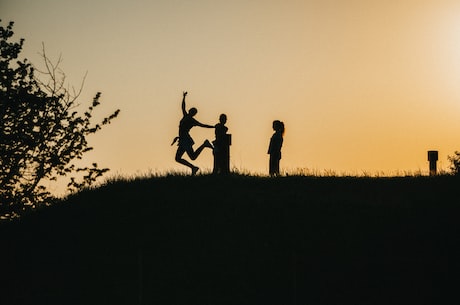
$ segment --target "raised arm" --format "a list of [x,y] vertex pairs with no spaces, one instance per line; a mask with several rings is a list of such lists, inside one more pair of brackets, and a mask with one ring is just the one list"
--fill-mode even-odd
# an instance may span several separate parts
[[187,92],[185,90],[183,93],[182,108],[182,112],[184,116],[187,115],[186,107],[185,102],[185,97],[187,96]]

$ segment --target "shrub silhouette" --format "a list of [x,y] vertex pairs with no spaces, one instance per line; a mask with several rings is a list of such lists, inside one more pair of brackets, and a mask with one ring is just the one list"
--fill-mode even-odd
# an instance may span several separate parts
[[59,68],[60,58],[55,65],[46,55],[44,49],[42,54],[46,70],[41,72],[46,80],[42,81],[36,77],[34,67],[27,59],[17,60],[25,39],[15,42],[9,41],[13,35],[13,21],[5,27],[0,26],[0,97],[0,153],[1,157],[0,170],[0,215],[11,217],[19,215],[26,210],[48,203],[52,197],[44,185],[39,184],[46,179],[55,180],[59,177],[74,173],[83,174],[83,178],[78,180],[72,176],[67,188],[74,190],[91,184],[108,169],[98,167],[96,163],[89,167],[77,167],[72,161],[82,158],[84,153],[92,149],[87,143],[86,136],[95,133],[117,116],[120,110],[117,110],[105,118],[98,124],[91,124],[92,112],[100,103],[100,93],[96,94],[90,107],[82,114],[75,111],[76,103],[82,89],[69,91],[65,84],[65,75]]
[[448,159],[451,163],[450,169],[452,174],[457,176],[460,175],[460,151],[455,151],[454,155],[452,156],[448,156]]

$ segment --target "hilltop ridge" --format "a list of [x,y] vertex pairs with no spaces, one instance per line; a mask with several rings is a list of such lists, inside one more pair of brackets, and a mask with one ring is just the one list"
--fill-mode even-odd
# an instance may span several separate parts
[[[232,175],[225,177],[204,175],[195,177],[177,176],[109,181],[97,189],[83,191],[50,208],[44,209],[0,228],[6,251],[2,252],[2,261],[14,262],[3,267],[9,278],[2,286],[8,288],[10,304],[24,304],[31,300],[57,305],[65,298],[67,304],[349,304],[424,304],[454,296],[455,271],[453,261],[458,255],[458,179],[451,177],[406,177],[384,178],[324,177],[288,177],[272,178]],[[25,277],[32,285],[21,285]]]

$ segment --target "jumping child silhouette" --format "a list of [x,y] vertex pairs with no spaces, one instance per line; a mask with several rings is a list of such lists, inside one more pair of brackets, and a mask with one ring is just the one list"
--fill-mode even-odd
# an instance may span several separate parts
[[179,141],[178,146],[176,153],[175,160],[179,163],[189,167],[192,171],[192,175],[195,175],[199,169],[199,168],[195,166],[186,160],[182,158],[183,154],[186,152],[191,160],[195,160],[199,156],[203,149],[207,147],[212,149],[213,147],[207,139],[196,151],[193,150],[193,146],[194,142],[192,138],[189,133],[191,129],[196,126],[206,128],[214,128],[214,126],[203,124],[197,121],[194,117],[198,112],[196,108],[191,108],[187,113],[186,109],[185,98],[187,96],[187,92],[183,92],[182,107],[183,118],[181,120],[179,126],[179,136],[174,139],[172,145],[178,140]]

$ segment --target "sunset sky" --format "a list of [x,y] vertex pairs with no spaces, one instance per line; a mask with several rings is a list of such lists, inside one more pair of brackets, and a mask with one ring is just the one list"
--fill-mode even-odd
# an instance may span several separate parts
[[[216,0],[0,0],[2,26],[14,20],[14,40],[26,39],[21,58],[27,58],[38,67],[43,66],[39,54],[44,43],[49,57],[54,61],[62,54],[62,66],[70,85],[78,87],[86,72],[87,76],[79,103],[86,107],[97,92],[103,92],[98,112],[101,118],[119,108],[121,116],[89,140],[95,149],[85,159],[111,169],[112,174],[130,175],[151,172],[190,171],[174,161],[176,147],[170,145],[178,130],[182,92],[188,90],[187,107],[198,108],[197,119],[203,123],[215,125],[221,112],[227,114],[229,131],[233,136],[230,165],[240,170],[266,174],[268,170],[267,148],[272,132],[272,120],[284,121],[286,128],[281,165],[282,170],[293,171],[304,169],[315,172],[331,171],[341,174],[384,173],[388,175],[422,171],[428,173],[427,150],[439,150],[439,169],[449,168],[447,157],[460,149],[460,1],[456,0]],[[213,129],[193,128],[191,134],[197,144],[214,137]],[[195,164],[207,171],[212,168],[212,153],[206,149]]]

